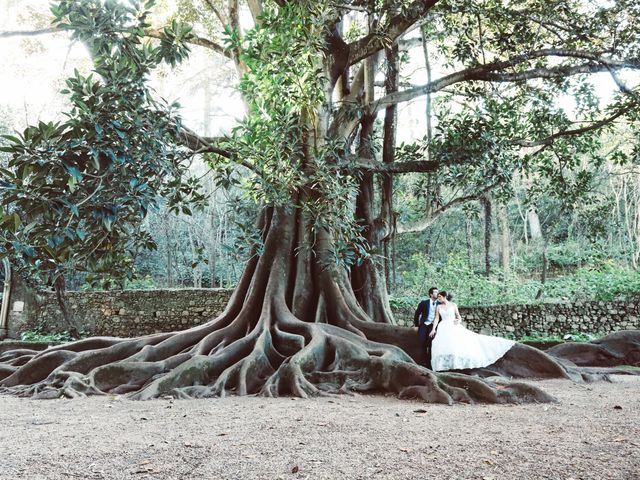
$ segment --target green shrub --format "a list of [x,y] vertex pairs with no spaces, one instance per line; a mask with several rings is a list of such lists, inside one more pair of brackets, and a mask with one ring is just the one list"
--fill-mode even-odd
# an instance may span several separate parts
[[528,304],[542,301],[547,302],[585,300],[608,301],[616,299],[628,299],[640,295],[640,272],[625,269],[610,260],[600,260],[597,266],[593,265],[579,268],[571,274],[549,279],[545,284],[542,298],[537,301],[536,296],[542,285],[538,280],[523,277],[513,273],[495,275],[488,278],[470,268],[464,256],[457,254],[452,254],[443,262],[434,261],[423,254],[415,254],[411,260],[412,269],[402,273],[402,281],[392,299],[392,306],[405,307],[409,305],[416,305],[419,300],[427,297],[428,289],[433,286],[451,292],[454,296],[455,302],[462,306],[473,306],[503,304]]
[[155,281],[150,275],[145,275],[147,276],[136,278],[126,282],[125,289],[152,289],[159,288]]
[[422,298],[418,296],[390,296],[389,303],[390,301],[390,306],[394,309],[407,309],[411,308],[415,309]]
[[45,333],[39,328],[33,330],[29,330],[21,333],[21,340],[27,342],[44,342],[59,343],[68,342],[73,340],[73,338],[68,331],[64,331],[59,333]]
[[622,269],[610,261],[598,267],[589,267],[578,269],[574,274],[560,277],[548,281],[545,287],[545,295],[550,298],[560,298],[570,300],[589,299],[604,301],[610,301],[616,299],[626,299],[640,294],[640,272]]
[[468,306],[473,306],[506,303],[527,303],[533,299],[539,287],[539,283],[534,281],[522,282],[514,276],[500,279],[496,278],[488,278],[472,270],[463,256],[456,254],[450,255],[445,262],[434,262],[422,254],[417,254],[412,257],[413,269],[403,273],[402,298],[426,298],[428,290],[432,285],[452,293],[457,304]]

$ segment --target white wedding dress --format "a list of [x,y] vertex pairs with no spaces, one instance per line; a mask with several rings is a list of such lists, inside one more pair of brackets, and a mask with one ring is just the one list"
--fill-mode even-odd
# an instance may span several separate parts
[[431,354],[432,371],[441,371],[478,368],[490,365],[505,355],[505,354],[516,342],[507,339],[474,333],[463,326],[455,323],[455,305],[449,303],[446,309],[440,308],[440,319],[435,336],[432,343]]

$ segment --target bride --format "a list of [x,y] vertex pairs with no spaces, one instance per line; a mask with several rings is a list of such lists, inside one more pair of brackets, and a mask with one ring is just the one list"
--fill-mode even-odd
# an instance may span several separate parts
[[433,371],[440,371],[479,368],[490,365],[505,355],[515,342],[502,338],[477,334],[465,328],[461,323],[461,317],[456,304],[450,301],[452,297],[443,290],[438,296],[439,304],[437,308],[433,326],[430,336],[435,337],[432,344],[431,361]]

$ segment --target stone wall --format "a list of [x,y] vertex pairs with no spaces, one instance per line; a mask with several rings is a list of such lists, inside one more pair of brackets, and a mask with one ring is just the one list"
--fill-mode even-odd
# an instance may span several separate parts
[[[222,313],[232,292],[225,289],[166,289],[162,290],[141,290],[98,292],[67,292],[67,304],[81,330],[90,335],[101,335],[125,337],[137,336],[156,332],[182,330],[205,322]],[[600,302],[588,302],[521,305],[508,305],[460,308],[464,323],[473,331],[494,335],[519,338],[530,335],[559,336],[569,333],[582,332],[603,335],[619,330],[640,328],[640,297],[634,300],[604,303]],[[12,309],[9,320],[10,336],[17,339],[21,331],[39,329],[45,332],[60,332],[68,329],[62,321],[54,294],[39,295],[33,299],[19,298],[24,292],[16,292],[12,297],[12,304],[23,302],[22,312]],[[397,321],[403,325],[412,325],[413,308],[394,310]]]
[[[601,336],[620,330],[640,328],[640,297],[633,300],[609,302],[591,302],[555,303],[524,305],[505,305],[474,307],[459,307],[460,313],[467,328],[480,333],[515,338],[534,335],[551,336],[561,336],[566,334],[583,332]],[[400,309],[395,311],[396,320],[402,325],[413,325],[413,309]]]
[[[66,297],[67,306],[80,330],[86,334],[103,336],[132,337],[151,333],[181,330],[204,323],[222,313],[233,291],[225,289],[163,289],[161,290],[139,290],[96,292],[67,292]],[[54,294],[39,295],[38,305],[30,305],[21,312],[11,312],[10,324],[20,324],[20,331],[39,329],[45,332],[60,332],[67,329],[64,323]]]

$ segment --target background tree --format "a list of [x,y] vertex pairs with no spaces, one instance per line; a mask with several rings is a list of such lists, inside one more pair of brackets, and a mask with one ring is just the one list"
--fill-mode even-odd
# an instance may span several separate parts
[[[141,248],[155,248],[154,240],[141,228],[148,210],[156,208],[159,195],[169,196],[170,207],[179,205],[185,197],[196,201],[201,200],[193,180],[183,182],[191,153],[179,146],[179,121],[169,105],[153,98],[145,83],[149,71],[162,60],[176,64],[187,51],[176,43],[189,34],[175,23],[165,31],[166,38],[157,48],[142,44],[137,36],[118,34],[124,18],[135,20],[134,28],[147,28],[145,12],[133,17],[136,10],[108,1],[103,15],[93,18],[78,13],[72,36],[87,43],[93,57],[97,78],[81,75],[78,71],[66,83],[72,106],[63,123],[41,123],[28,127],[19,137],[4,135],[9,144],[1,149],[11,154],[7,167],[1,171],[1,191],[2,253],[15,257],[45,283],[54,286],[64,315],[68,319],[63,299],[66,273],[81,271],[91,272],[90,281],[120,281],[132,272],[131,265]],[[65,20],[68,15],[74,16],[77,5],[63,2],[52,10],[59,28],[71,28]]]

